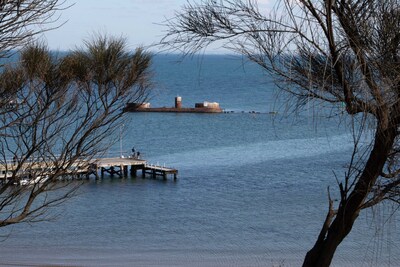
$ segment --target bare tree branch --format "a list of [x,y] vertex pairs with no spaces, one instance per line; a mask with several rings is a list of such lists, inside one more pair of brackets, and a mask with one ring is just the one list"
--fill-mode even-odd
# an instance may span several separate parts
[[[163,48],[181,51],[187,54],[195,53],[213,43],[217,43],[226,48],[243,55],[274,76],[278,88],[288,92],[298,100],[295,108],[299,108],[313,99],[341,109],[343,104],[347,113],[354,123],[354,147],[347,171],[343,179],[338,182],[341,198],[335,213],[331,207],[313,249],[306,255],[303,266],[329,266],[337,247],[349,233],[361,210],[378,204],[385,200],[389,200],[399,203],[400,184],[399,169],[400,89],[400,7],[399,1],[355,0],[345,1],[341,0],[295,1],[290,0],[278,1],[273,10],[267,14],[261,13],[257,6],[257,2],[250,0],[235,1],[227,0],[200,0],[196,3],[188,2],[172,19],[164,21],[167,31],[160,43]],[[361,144],[362,136],[368,131],[366,125],[369,120],[374,127],[374,137],[367,144]]]

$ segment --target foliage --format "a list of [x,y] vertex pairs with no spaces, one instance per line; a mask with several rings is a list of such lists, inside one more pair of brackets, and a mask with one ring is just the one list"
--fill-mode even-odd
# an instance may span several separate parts
[[[85,47],[69,53],[64,57],[59,57],[42,44],[33,44],[22,49],[18,63],[7,65],[0,74],[0,87],[2,107],[0,109],[0,166],[8,177],[0,187],[0,227],[21,222],[33,222],[47,219],[49,209],[63,202],[74,194],[79,184],[68,178],[79,176],[79,169],[89,168],[97,157],[101,157],[115,140],[112,138],[123,120],[123,108],[127,102],[139,102],[144,101],[151,86],[151,74],[150,70],[151,56],[140,48],[133,53],[127,51],[125,40],[99,36],[95,39],[87,42]],[[29,176],[33,184],[26,186],[15,186],[23,176]],[[59,179],[67,180],[60,184]]]

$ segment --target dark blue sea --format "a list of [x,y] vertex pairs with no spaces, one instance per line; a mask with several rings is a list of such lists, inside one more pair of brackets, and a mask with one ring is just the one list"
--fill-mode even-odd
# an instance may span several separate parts
[[[349,120],[340,115],[341,109],[309,101],[299,113],[290,109],[295,103],[277,89],[272,78],[257,67],[238,57],[227,55],[205,55],[184,59],[174,55],[155,55],[154,68],[155,89],[150,100],[152,106],[173,106],[175,96],[182,96],[184,107],[192,107],[196,102],[215,101],[229,113],[213,114],[130,113],[121,127],[122,137],[109,152],[110,156],[120,155],[120,143],[124,154],[128,154],[133,146],[151,163],[178,168],[178,180],[105,177],[99,180],[91,179],[82,185],[78,195],[56,210],[57,217],[54,221],[20,225],[1,229],[2,235],[10,235],[1,242],[0,266],[250,266],[300,266],[305,253],[313,246],[328,209],[327,187],[330,187],[332,198],[337,198],[337,179],[344,177],[353,146],[352,131]],[[340,246],[334,258],[333,266],[400,266],[399,217],[393,212],[398,208],[388,203],[371,210],[362,212],[352,232]]]

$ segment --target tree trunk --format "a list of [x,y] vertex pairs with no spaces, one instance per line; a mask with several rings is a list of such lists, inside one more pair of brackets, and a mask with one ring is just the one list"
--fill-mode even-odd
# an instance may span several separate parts
[[[350,231],[361,210],[361,207],[376,181],[380,175],[385,164],[388,156],[393,146],[396,135],[396,128],[393,124],[389,128],[383,129],[378,125],[375,135],[375,140],[374,145],[363,171],[354,188],[348,197],[341,200],[336,216],[329,227],[324,226],[313,248],[307,253],[303,263],[303,267],[320,267],[329,266],[333,258],[335,252],[337,248]],[[325,223],[331,220],[334,215],[329,213]]]

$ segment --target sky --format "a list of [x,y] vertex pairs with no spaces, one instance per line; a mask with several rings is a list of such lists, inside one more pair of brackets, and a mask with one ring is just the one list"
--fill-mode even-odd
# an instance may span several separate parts
[[[90,39],[90,37],[97,33],[106,34],[119,37],[120,36],[127,38],[128,44],[132,49],[139,46],[147,47],[159,42],[165,32],[166,28],[160,25],[165,19],[173,17],[175,11],[179,9],[188,1],[184,0],[81,0],[66,0],[64,6],[73,5],[60,13],[59,23],[66,22],[61,27],[45,33],[43,37],[51,49],[65,51],[81,46],[84,40]],[[259,0],[259,5],[266,5],[272,0]],[[213,48],[218,51],[218,48]]]

